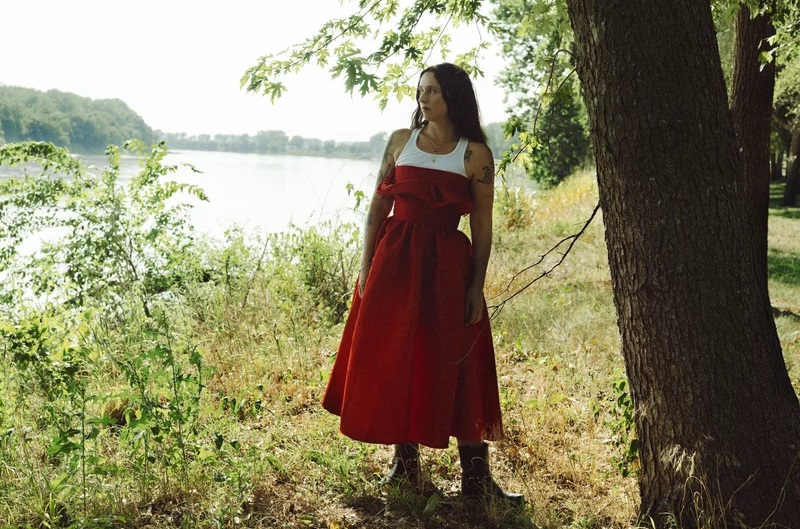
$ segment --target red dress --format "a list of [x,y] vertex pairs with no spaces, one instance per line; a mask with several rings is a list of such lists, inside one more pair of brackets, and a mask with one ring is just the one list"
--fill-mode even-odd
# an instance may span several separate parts
[[488,315],[484,305],[482,321],[470,326],[464,324],[465,301],[472,270],[472,246],[466,235],[457,229],[460,217],[472,210],[469,180],[461,175],[445,171],[401,165],[378,188],[378,194],[394,198],[394,214],[385,219],[377,235],[375,250],[363,299],[356,290],[323,402],[324,409],[341,416],[340,432],[359,441],[384,444],[415,442],[434,448],[447,448],[450,436],[468,440],[497,440],[503,435],[494,354]]

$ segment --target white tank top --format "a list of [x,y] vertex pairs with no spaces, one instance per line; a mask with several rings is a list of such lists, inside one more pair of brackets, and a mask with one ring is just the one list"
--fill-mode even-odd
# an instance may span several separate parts
[[428,153],[423,151],[417,147],[417,140],[421,129],[417,128],[412,130],[410,138],[401,153],[396,162],[397,166],[405,165],[446,171],[458,174],[468,178],[466,171],[464,158],[468,144],[468,138],[461,137],[453,151],[447,154],[438,154]]

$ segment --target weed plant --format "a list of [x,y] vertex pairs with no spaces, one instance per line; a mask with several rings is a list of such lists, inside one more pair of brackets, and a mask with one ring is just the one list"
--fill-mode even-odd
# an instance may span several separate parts
[[[593,220],[564,262],[508,301],[509,297],[558,261],[557,252],[525,271],[560,240],[580,230],[598,200],[593,175],[581,172],[551,190],[498,189],[495,213],[495,243],[487,286],[488,304],[501,307],[492,321],[507,439],[491,446],[493,473],[505,488],[526,493],[529,502],[521,509],[493,503],[472,506],[460,500],[457,450],[422,450],[423,471],[438,492],[426,495],[378,486],[389,465],[391,448],[354,442],[337,433],[337,419],[319,408],[356,278],[359,227],[335,222],[278,234],[248,234],[233,226],[221,241],[204,239],[185,229],[180,209],[168,209],[182,189],[163,181],[171,172],[155,151],[144,154],[138,190],[121,186],[111,150],[109,167],[98,178],[74,165],[71,179],[5,183],[0,196],[16,215],[42,215],[43,204],[73,203],[72,230],[48,246],[50,260],[29,260],[30,274],[16,264],[13,236],[0,257],[11,263],[16,291],[0,301],[0,527],[124,527],[501,528],[623,528],[631,525],[636,509],[636,439],[622,361],[600,216]],[[800,275],[791,273],[800,259],[798,216],[773,214],[771,220],[770,286],[779,333],[794,384],[800,388]],[[90,245],[101,249],[100,226],[119,241],[102,251],[106,267],[88,252],[80,253],[93,270],[90,282],[52,257]],[[31,158],[69,162],[62,152],[35,143],[0,152],[0,163]],[[98,200],[92,189],[111,193],[133,221],[120,225],[106,200]],[[33,277],[43,296],[25,297]],[[84,182],[81,194],[69,190],[69,182]],[[39,216],[36,226],[47,229],[47,218]],[[202,197],[198,189],[184,188],[191,195]]]

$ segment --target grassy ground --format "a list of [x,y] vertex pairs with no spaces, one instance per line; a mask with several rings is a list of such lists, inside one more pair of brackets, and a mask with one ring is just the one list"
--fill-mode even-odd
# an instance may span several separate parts
[[[83,370],[69,376],[85,384],[47,392],[48,377],[65,373],[64,362],[15,374],[6,345],[0,387],[0,522],[19,527],[116,527],[459,528],[623,528],[631,525],[637,504],[636,461],[624,455],[631,436],[622,363],[601,221],[599,214],[562,264],[505,304],[492,321],[507,439],[490,448],[495,477],[505,488],[526,493],[526,507],[463,504],[458,495],[460,474],[456,449],[422,451],[423,467],[439,493],[430,497],[379,488],[378,481],[389,465],[391,447],[355,443],[337,433],[337,420],[319,407],[342,327],[329,324],[329,316],[310,290],[297,291],[294,273],[281,266],[251,268],[216,285],[195,286],[181,304],[171,304],[158,326],[134,315],[130,306],[102,324],[86,324],[82,336],[92,335],[103,346],[87,355]],[[514,277],[559,241],[578,231],[597,203],[597,191],[591,175],[582,173],[551,192],[501,192],[497,202],[495,243],[487,291],[490,306],[499,304],[556,262],[558,251],[536,267]],[[800,388],[800,209],[770,210],[770,288],[779,333],[795,387]],[[226,263],[248,261],[230,252],[220,257]],[[115,417],[116,427],[103,423],[102,418]]]
[[783,348],[784,355],[795,390],[800,390],[800,237],[798,231],[800,224],[800,207],[790,208],[782,208],[778,205],[784,189],[781,185],[774,184],[771,189],[769,225],[769,248],[768,261],[770,294],[776,325]]

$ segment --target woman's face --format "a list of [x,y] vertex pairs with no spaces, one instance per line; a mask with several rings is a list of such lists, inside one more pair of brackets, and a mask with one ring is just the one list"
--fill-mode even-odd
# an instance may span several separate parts
[[447,117],[447,106],[443,98],[441,87],[433,72],[426,72],[421,76],[418,88],[418,103],[424,119],[428,121],[434,121]]

